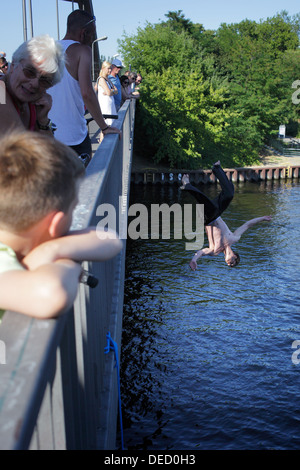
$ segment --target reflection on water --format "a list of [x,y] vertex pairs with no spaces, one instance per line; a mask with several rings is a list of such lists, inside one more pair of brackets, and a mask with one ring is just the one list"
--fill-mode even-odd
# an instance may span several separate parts
[[[236,248],[241,257],[241,264],[235,268],[226,267],[223,256],[202,259],[195,273],[187,265],[193,253],[184,250],[184,240],[128,240],[122,348],[122,397],[125,447],[129,449],[167,450],[236,449],[298,449],[300,444],[299,426],[300,418],[298,398],[300,366],[292,363],[292,342],[300,339],[299,322],[299,295],[300,183],[288,182],[247,183],[236,185],[235,198],[223,217],[232,230],[251,218],[264,215],[272,215],[274,221],[257,225],[245,233]],[[193,199],[177,187],[157,186],[133,186],[131,192],[131,203],[188,203]],[[203,187],[213,197],[219,188],[213,185]]]

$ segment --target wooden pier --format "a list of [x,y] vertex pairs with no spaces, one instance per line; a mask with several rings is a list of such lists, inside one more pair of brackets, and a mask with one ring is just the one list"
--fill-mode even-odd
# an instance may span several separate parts
[[[131,183],[138,184],[181,184],[181,179],[183,174],[188,173],[190,177],[190,181],[194,183],[215,183],[216,179],[211,170],[195,170],[197,171],[185,170],[161,171],[152,169],[146,170],[134,170],[131,175]],[[300,166],[298,165],[285,165],[281,166],[268,166],[246,167],[231,169],[224,169],[228,177],[232,182],[237,183],[248,181],[253,181],[253,182],[277,180],[294,179],[298,179]]]

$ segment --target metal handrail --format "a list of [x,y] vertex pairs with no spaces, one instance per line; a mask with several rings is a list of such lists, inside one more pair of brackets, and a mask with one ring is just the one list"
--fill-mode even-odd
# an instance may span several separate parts
[[[100,282],[96,289],[80,284],[78,295],[72,310],[55,320],[39,320],[13,312],[6,312],[0,326],[0,340],[5,346],[6,364],[0,364],[0,449],[113,449],[115,445],[118,405],[113,355],[104,355],[107,331],[120,346],[123,302],[125,249],[117,257],[104,263],[83,263],[84,268],[95,275]],[[116,229],[123,232],[127,222],[127,209],[129,194],[135,104],[134,100],[124,104],[114,125],[122,130],[122,139],[113,134],[105,137],[87,168],[87,176],[80,187],[79,202],[74,213],[72,229],[78,229],[97,224],[97,209],[101,203],[111,203],[116,209]]]

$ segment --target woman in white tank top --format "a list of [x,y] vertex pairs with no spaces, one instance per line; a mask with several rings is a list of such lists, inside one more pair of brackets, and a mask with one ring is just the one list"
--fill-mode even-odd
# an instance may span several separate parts
[[[98,94],[98,99],[102,114],[106,114],[115,115],[117,114],[115,104],[114,95],[118,93],[117,89],[108,78],[108,77],[111,72],[111,64],[105,60],[102,65],[100,73],[95,86],[95,89]],[[107,125],[112,125],[114,119],[107,118],[105,121]]]

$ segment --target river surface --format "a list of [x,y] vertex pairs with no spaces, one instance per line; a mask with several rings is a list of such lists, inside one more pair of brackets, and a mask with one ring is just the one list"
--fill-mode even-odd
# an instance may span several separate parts
[[[300,362],[300,347],[293,341],[300,341],[299,312],[300,182],[287,180],[282,182],[243,183],[235,185],[235,198],[223,216],[231,231],[253,217],[272,215],[272,223],[264,222],[249,229],[236,246],[241,258],[240,265],[232,269],[226,265],[222,254],[217,257],[201,259],[196,272],[192,272],[188,264],[194,252],[185,250],[185,240],[127,240],[125,299],[122,346],[121,371],[124,447],[130,450],[234,450],[300,449]],[[190,203],[193,199],[176,186],[132,186],[130,203],[157,204]],[[220,190],[218,185],[206,185],[201,188],[213,197]]]

